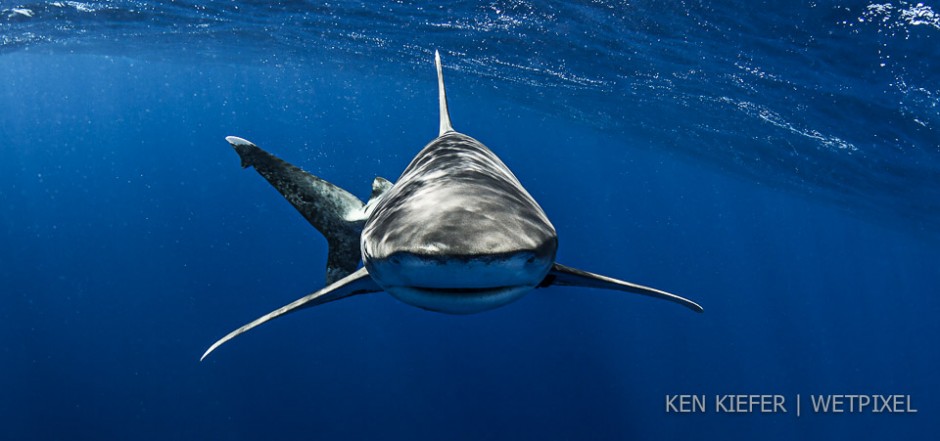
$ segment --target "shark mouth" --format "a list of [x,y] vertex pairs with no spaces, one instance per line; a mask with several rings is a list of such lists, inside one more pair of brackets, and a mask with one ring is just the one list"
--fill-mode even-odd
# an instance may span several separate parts
[[463,294],[470,295],[480,295],[493,294],[517,288],[519,286],[501,286],[489,288],[441,288],[419,287],[414,286],[406,288],[421,292],[444,294],[463,295]]
[[510,286],[461,288],[442,288],[403,286],[395,286],[385,287],[385,291],[404,303],[424,309],[436,312],[452,314],[472,314],[500,307],[520,298],[534,287],[526,285]]

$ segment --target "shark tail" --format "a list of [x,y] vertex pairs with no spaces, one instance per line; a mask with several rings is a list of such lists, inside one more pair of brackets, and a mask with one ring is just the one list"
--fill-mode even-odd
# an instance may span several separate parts
[[229,135],[226,139],[240,156],[242,168],[252,167],[284,196],[304,217],[313,226],[326,238],[329,246],[326,273],[326,283],[330,284],[356,271],[361,258],[359,239],[365,220],[363,203],[356,197],[345,190],[284,161],[265,151],[249,141]]

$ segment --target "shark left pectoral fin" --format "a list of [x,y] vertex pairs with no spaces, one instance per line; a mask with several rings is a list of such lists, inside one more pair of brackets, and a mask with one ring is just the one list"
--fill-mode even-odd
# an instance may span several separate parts
[[296,300],[253,321],[233,331],[213,344],[201,357],[200,361],[204,360],[207,356],[224,343],[268,321],[297,310],[315,306],[355,295],[381,291],[383,289],[373,281],[366,268],[362,268],[347,276],[313,293]]
[[575,286],[623,291],[649,296],[677,303],[699,313],[703,312],[703,308],[698,304],[690,300],[668,292],[596,274],[555,263],[550,271],[539,287],[545,287],[554,285],[563,286]]

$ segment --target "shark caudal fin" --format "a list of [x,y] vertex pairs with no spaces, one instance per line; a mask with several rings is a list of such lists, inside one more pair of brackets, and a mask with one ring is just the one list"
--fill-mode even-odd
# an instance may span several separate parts
[[703,312],[703,308],[695,302],[664,291],[580,270],[555,263],[550,271],[539,287],[545,287],[554,285],[565,286],[576,286],[623,291],[649,296],[677,303],[699,313]]
[[326,283],[330,284],[356,271],[361,260],[359,239],[365,220],[364,205],[357,197],[338,187],[280,159],[242,138],[230,136],[225,138],[240,156],[242,168],[252,167],[273,186],[327,239],[329,247],[326,274]]
[[373,281],[366,268],[361,269],[317,291],[269,313],[231,332],[214,343],[201,357],[200,362],[221,345],[242,334],[268,321],[297,310],[315,306],[355,295],[381,291],[380,287]]
[[454,131],[450,121],[443,77],[442,66],[439,52],[435,49],[435,61],[438,80],[439,91],[440,125],[439,136],[441,136],[448,132]]

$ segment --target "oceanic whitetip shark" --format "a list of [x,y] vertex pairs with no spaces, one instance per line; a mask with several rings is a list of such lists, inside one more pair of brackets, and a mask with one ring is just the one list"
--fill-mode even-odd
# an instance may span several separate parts
[[373,182],[371,199],[365,204],[350,193],[276,157],[246,140],[231,136],[226,138],[241,158],[242,168],[251,166],[271,184],[328,240],[327,286],[240,327],[216,342],[202,355],[201,360],[225,342],[261,324],[288,313],[356,295],[384,291],[403,302],[426,310],[454,314],[468,314],[493,309],[515,301],[533,289],[560,285],[608,289],[636,293],[675,302],[697,312],[704,311],[697,303],[664,291],[568,267],[555,262],[558,240],[556,231],[541,208],[504,163],[494,153],[477,140],[454,130],[450,120],[439,53],[435,53],[439,95],[440,124],[438,137],[421,150],[394,184],[378,176]]

